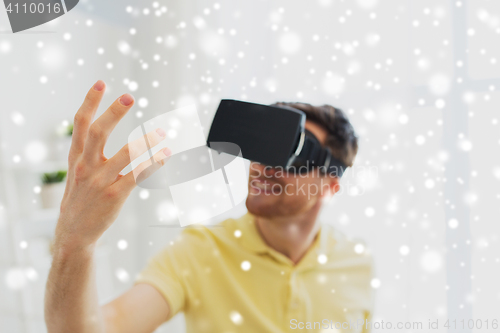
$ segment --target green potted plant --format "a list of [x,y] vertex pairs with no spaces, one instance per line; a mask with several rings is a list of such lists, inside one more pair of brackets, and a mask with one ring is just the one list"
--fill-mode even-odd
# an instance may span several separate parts
[[42,183],[43,183],[41,191],[41,201],[43,209],[48,209],[55,208],[59,207],[63,197],[65,189],[65,185],[64,181],[68,172],[64,170],[60,170],[55,172],[45,173],[42,176]]

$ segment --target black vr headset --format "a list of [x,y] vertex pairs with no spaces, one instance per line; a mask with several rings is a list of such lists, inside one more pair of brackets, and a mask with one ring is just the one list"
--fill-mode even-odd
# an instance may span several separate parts
[[[303,111],[287,106],[270,106],[233,100],[221,100],[212,123],[207,141],[207,146],[217,151],[237,156],[241,152],[243,158],[272,167],[281,167],[288,172],[299,174],[304,174],[316,168],[322,173],[341,177],[346,167],[341,161],[333,157],[328,148],[323,147],[317,138],[305,128],[306,115]],[[232,143],[226,145],[220,143]]]

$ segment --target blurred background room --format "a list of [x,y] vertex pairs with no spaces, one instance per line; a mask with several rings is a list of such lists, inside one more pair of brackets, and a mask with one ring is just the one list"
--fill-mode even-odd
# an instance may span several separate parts
[[[107,90],[98,115],[126,91],[135,97],[136,104],[111,135],[104,153],[110,157],[126,144],[131,131],[148,119],[186,105],[195,105],[206,135],[220,99],[227,98],[269,104],[279,101],[299,101],[314,104],[330,104],[347,112],[360,138],[360,150],[354,166],[342,179],[343,191],[326,204],[321,214],[321,222],[333,225],[360,242],[355,251],[371,253],[375,257],[376,275],[371,284],[376,291],[374,321],[426,321],[430,318],[464,317],[485,320],[498,319],[500,304],[499,186],[500,176],[499,132],[500,70],[500,1],[491,0],[392,0],[234,1],[224,0],[195,1],[81,0],[76,8],[52,22],[12,35],[5,10],[0,9],[0,246],[0,333],[46,332],[43,314],[44,287],[51,262],[51,243],[64,187],[73,117],[89,88],[100,78],[106,82]],[[134,189],[118,219],[100,240],[96,254],[98,290],[102,304],[128,289],[149,258],[182,231],[168,190]],[[184,332],[182,313],[156,332]],[[239,216],[246,211],[242,203],[226,215]]]

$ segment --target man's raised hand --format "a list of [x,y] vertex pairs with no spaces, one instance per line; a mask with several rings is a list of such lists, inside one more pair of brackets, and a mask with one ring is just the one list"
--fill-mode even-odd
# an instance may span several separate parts
[[74,117],[74,127],[71,147],[68,160],[68,173],[65,193],[62,201],[59,220],[56,229],[56,235],[55,246],[67,249],[83,249],[93,245],[102,234],[114,221],[129,194],[136,185],[136,180],[138,176],[143,179],[162,166],[166,158],[171,155],[171,151],[167,148],[162,149],[153,156],[153,161],[150,159],[138,165],[135,169],[124,175],[120,173],[130,162],[160,142],[165,138],[165,131],[160,128],[148,133],[144,137],[126,145],[115,155],[109,159],[105,157],[103,151],[108,137],[117,124],[133,106],[134,100],[131,95],[125,94],[116,99],[112,104],[98,119],[92,122],[105,90],[105,83],[99,79],[87,94],[83,103]]

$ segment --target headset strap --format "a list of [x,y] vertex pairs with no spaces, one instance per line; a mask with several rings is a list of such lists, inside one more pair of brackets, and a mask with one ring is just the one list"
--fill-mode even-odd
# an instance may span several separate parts
[[311,132],[306,129],[306,134],[303,146],[300,153],[297,157],[302,160],[306,162],[310,167],[319,167],[327,173],[339,177],[341,177],[347,167],[338,159],[333,156],[330,151],[327,147],[322,147],[320,143],[317,139]]

